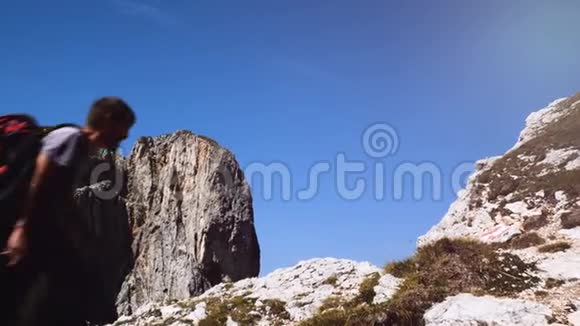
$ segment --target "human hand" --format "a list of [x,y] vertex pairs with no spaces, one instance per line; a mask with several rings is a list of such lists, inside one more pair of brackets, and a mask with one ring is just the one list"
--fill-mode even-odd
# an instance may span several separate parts
[[26,254],[27,250],[27,241],[25,232],[24,225],[19,223],[14,228],[8,239],[6,246],[3,252],[0,253],[0,255],[4,255],[8,257],[8,261],[7,266],[12,267],[18,264],[23,258]]

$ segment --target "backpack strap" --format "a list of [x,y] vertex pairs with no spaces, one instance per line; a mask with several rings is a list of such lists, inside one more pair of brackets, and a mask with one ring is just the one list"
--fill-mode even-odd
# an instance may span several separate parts
[[61,128],[68,127],[72,127],[80,129],[81,127],[78,125],[71,123],[63,123],[53,126],[42,126],[38,128],[38,130],[39,136],[44,137],[50,133],[51,132]]

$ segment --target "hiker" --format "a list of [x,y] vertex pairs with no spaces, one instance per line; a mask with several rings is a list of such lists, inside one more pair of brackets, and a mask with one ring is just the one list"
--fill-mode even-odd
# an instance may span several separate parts
[[[16,326],[73,326],[86,325],[88,296],[87,289],[91,280],[86,278],[87,270],[78,247],[79,234],[75,228],[75,223],[80,223],[75,213],[73,199],[75,178],[91,155],[102,149],[116,149],[127,136],[136,119],[134,112],[122,99],[115,97],[104,97],[93,103],[83,127],[62,127],[48,133],[42,140],[26,196],[3,251],[5,266],[0,266],[0,269],[13,269],[13,273],[0,272],[0,278],[4,275],[14,275],[13,288],[2,294],[4,301],[13,300],[12,307],[14,311],[6,311],[7,316],[0,316],[0,325],[12,325],[2,322],[2,318],[11,321]],[[13,298],[4,298],[12,294]]]

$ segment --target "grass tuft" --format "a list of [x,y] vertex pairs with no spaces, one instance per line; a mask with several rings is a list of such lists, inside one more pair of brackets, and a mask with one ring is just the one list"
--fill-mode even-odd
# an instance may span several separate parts
[[263,301],[264,305],[264,307],[267,307],[267,311],[262,311],[262,312],[283,320],[288,320],[290,319],[290,315],[286,308],[286,302],[285,302],[281,300],[273,299],[268,299],[270,300],[265,300]]
[[511,239],[507,243],[501,244],[501,248],[518,249],[522,249],[539,246],[544,244],[547,241],[535,232],[528,232],[519,235]]
[[329,285],[336,286],[338,280],[336,276],[334,275],[333,275],[329,277],[321,284],[325,285]]
[[562,280],[559,280],[551,278],[548,278],[545,283],[545,288],[547,289],[551,289],[556,288],[561,286],[566,283]]
[[388,264],[384,267],[384,272],[399,278],[403,278],[417,270],[413,259],[409,258],[401,261],[395,261]]
[[378,284],[380,277],[380,273],[373,273],[368,276],[363,281],[359,287],[359,293],[354,300],[357,303],[364,303],[371,304],[373,301],[376,294],[374,289]]
[[562,228],[567,229],[572,229],[577,227],[580,226],[580,212],[579,208],[569,212],[562,215],[561,218],[561,224]]
[[538,251],[542,253],[551,253],[562,252],[567,250],[571,248],[571,244],[568,242],[564,241],[561,241],[549,244],[548,244],[538,248]]

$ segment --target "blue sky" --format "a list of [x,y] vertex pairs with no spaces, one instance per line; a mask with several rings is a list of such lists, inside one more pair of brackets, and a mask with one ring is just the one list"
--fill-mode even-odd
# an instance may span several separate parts
[[[291,171],[293,191],[307,187],[309,167],[318,162],[334,163],[339,152],[370,167],[381,161],[389,175],[399,163],[433,162],[441,169],[446,187],[440,200],[413,200],[410,182],[404,189],[407,195],[401,200],[375,200],[370,189],[358,200],[343,199],[337,191],[333,174],[321,175],[318,194],[310,200],[282,200],[280,190],[274,190],[272,200],[265,200],[260,179],[250,180],[254,194],[255,220],[262,253],[262,274],[307,258],[329,256],[371,261],[377,265],[412,254],[416,239],[440,219],[456,196],[449,186],[450,174],[457,165],[504,152],[514,144],[528,114],[557,98],[574,94],[580,86],[580,20],[576,18],[580,2],[563,0],[555,1],[384,1],[193,1],[177,0],[31,1],[4,1],[0,7],[0,90],[3,112],[28,111],[47,124],[65,121],[82,122],[90,101],[102,95],[122,95],[136,110],[140,119],[123,147],[128,152],[137,136],[153,136],[182,129],[209,136],[235,153],[243,169],[254,163],[283,163]],[[381,121],[395,127],[399,140],[398,151],[385,159],[375,159],[365,154],[360,138],[366,128]],[[357,177],[372,182],[374,173],[367,171],[347,178],[352,188]]]

